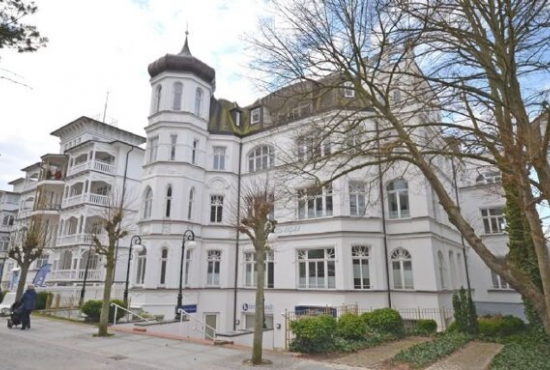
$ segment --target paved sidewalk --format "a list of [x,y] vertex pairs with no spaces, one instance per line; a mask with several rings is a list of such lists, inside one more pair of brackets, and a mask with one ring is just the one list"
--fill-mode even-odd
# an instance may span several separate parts
[[[32,330],[7,329],[4,319],[0,319],[0,347],[6,355],[0,364],[11,369],[37,370],[52,369],[60,370],[67,369],[93,370],[98,369],[120,370],[125,369],[146,370],[197,369],[247,369],[242,360],[250,358],[250,349],[207,345],[119,332],[112,337],[104,338],[92,337],[97,330],[94,326],[52,319],[32,317]],[[353,369],[348,366],[297,358],[287,353],[264,351],[264,358],[271,360],[273,365],[252,367],[255,369],[271,369],[308,370]]]
[[425,370],[483,370],[487,369],[493,358],[504,347],[500,344],[495,343],[471,342],[447,358],[434,364]]

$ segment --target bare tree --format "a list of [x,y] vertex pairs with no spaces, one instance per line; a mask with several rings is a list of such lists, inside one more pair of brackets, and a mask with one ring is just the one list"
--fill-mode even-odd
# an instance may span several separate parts
[[265,264],[265,255],[270,249],[269,241],[274,240],[269,236],[273,234],[277,223],[273,218],[273,213],[275,201],[275,196],[267,181],[263,183],[259,181],[251,181],[247,186],[243,186],[240,196],[241,206],[239,221],[237,228],[239,232],[247,235],[250,239],[254,247],[255,255],[256,292],[255,303],[254,332],[251,363],[255,365],[263,364],[263,333],[265,328],[264,305]]
[[[335,141],[334,150],[325,158],[313,155],[296,164],[296,157],[286,167],[325,182],[334,180],[360,169],[375,168],[381,173],[396,166],[416,171],[426,179],[452,223],[482,260],[532,304],[547,331],[550,335],[550,259],[537,205],[547,206],[550,199],[550,165],[548,161],[550,134],[548,116],[535,119],[541,113],[540,104],[548,92],[545,86],[534,86],[533,81],[549,76],[550,6],[547,0],[522,1],[518,0],[434,0],[422,1],[384,0],[362,1],[358,0],[284,1],[274,0],[274,15],[260,25],[260,33],[250,37],[255,55],[253,66],[271,90],[285,86],[308,86],[314,111],[325,113],[312,123],[313,148],[324,140]],[[470,160],[499,169],[503,173],[502,186],[515,188],[533,243],[542,284],[540,289],[523,266],[495,255],[487,246],[461,211],[455,200],[450,180],[438,164],[451,159]],[[284,117],[287,106],[272,107],[272,114]],[[326,96],[338,91],[341,97],[332,99],[328,108]]]

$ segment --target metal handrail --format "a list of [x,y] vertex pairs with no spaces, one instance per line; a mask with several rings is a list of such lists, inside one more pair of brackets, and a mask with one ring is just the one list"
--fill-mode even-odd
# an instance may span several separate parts
[[110,305],[116,308],[115,309],[113,320],[113,325],[116,325],[117,318],[117,314],[118,308],[119,308],[125,311],[130,315],[136,316],[142,320],[147,322],[151,321],[155,321],[154,320],[150,320],[143,317],[121,306],[113,302]]
[[[190,315],[191,314],[181,308],[177,310],[180,315],[180,324],[182,324],[184,316],[184,315],[190,319],[194,320],[194,321],[199,323],[204,326],[205,329],[210,329],[213,333],[213,335],[209,335],[206,331],[207,330],[198,330],[207,337],[214,341],[216,340],[216,329],[199,319]],[[195,327],[193,327],[193,329],[198,329]]]

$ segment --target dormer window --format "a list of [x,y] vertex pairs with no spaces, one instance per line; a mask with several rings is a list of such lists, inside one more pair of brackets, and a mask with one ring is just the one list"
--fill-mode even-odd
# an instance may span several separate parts
[[252,110],[250,114],[250,122],[252,125],[260,122],[260,108],[256,108]]
[[355,91],[353,88],[353,83],[349,81],[344,83],[344,88],[345,86],[344,93],[344,97],[347,98],[354,98],[355,96]]
[[235,124],[239,127],[240,127],[240,123],[241,115],[240,111],[236,110],[238,111],[235,111]]

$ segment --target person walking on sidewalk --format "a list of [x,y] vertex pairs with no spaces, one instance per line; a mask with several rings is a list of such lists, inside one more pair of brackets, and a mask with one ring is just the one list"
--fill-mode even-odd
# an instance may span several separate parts
[[21,299],[22,312],[21,315],[22,326],[21,330],[30,329],[30,316],[31,312],[35,309],[36,301],[36,292],[33,285],[29,284],[26,290]]

